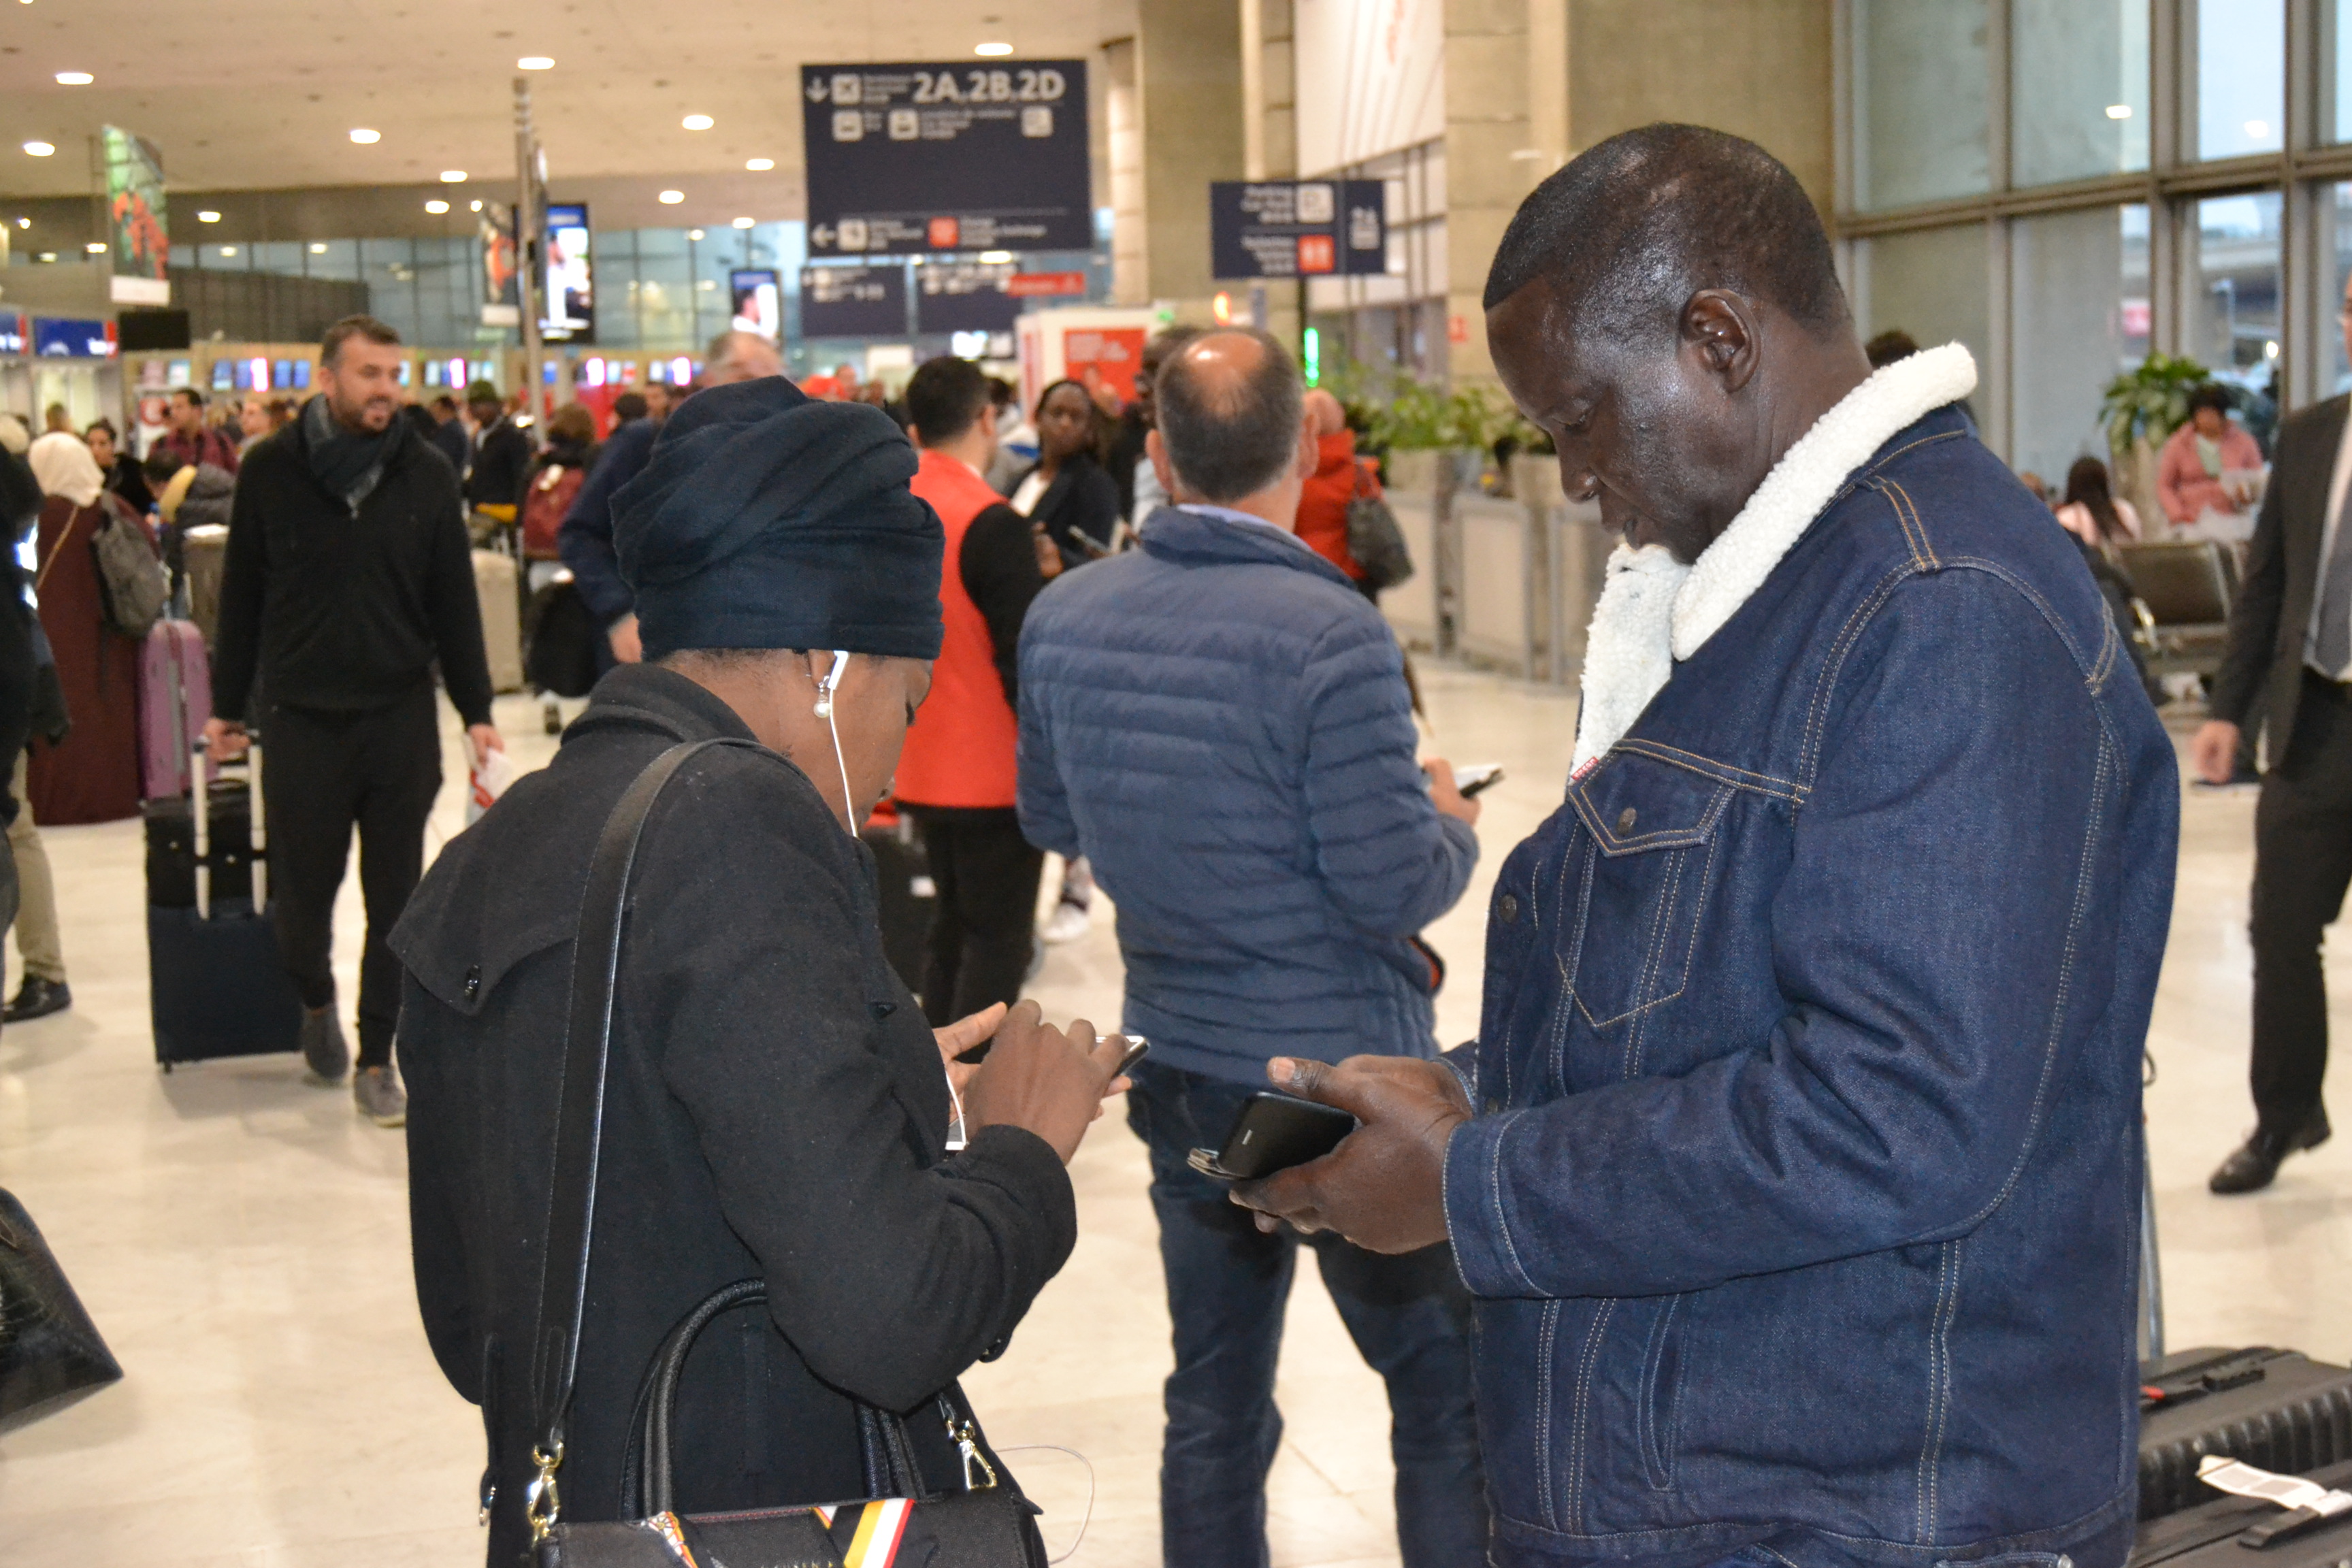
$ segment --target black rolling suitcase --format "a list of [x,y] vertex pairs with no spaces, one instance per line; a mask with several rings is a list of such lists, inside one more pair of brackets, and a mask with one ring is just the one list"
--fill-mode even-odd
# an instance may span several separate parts
[[929,927],[936,904],[936,888],[929,873],[927,853],[910,818],[886,799],[871,817],[860,837],[873,854],[877,864],[878,912],[886,956],[909,991],[920,998],[927,957]]
[[2297,1352],[2256,1347],[2191,1350],[2143,1363],[2139,1464],[2139,1517],[2145,1521],[2212,1501],[2220,1495],[2198,1479],[2199,1461],[2205,1455],[2227,1456],[2267,1470],[2294,1476],[2352,1461],[2352,1369],[2315,1362]]
[[[2352,1510],[2328,1516],[2292,1511],[2280,1503],[2241,1496],[2224,1496],[2206,1489],[2215,1500],[2140,1524],[2128,1568],[2340,1568],[2352,1559]],[[2352,1487],[2352,1463],[2323,1468],[2303,1479],[2332,1490]]]
[[195,760],[193,796],[152,800],[144,805],[152,1023],[157,1062],[168,1072],[175,1064],[225,1057],[298,1050],[301,1004],[283,966],[268,911],[266,851],[258,829],[261,769],[257,747],[245,781],[207,782],[202,755]]

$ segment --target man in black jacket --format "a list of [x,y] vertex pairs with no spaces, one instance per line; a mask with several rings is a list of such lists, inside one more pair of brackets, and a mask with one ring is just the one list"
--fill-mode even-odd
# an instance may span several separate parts
[[464,479],[465,500],[472,509],[486,510],[499,522],[513,522],[533,457],[532,439],[513,424],[495,386],[486,381],[477,381],[467,390],[468,412],[476,427]]
[[[2352,399],[2340,395],[2288,417],[2279,428],[2273,472],[2251,544],[2246,574],[2231,611],[2226,652],[2210,696],[2211,717],[2191,742],[2194,766],[2211,784],[2228,782],[2249,720],[2263,714],[2268,763],[2257,808],[2251,932],[2253,959],[2252,1086],[2259,1120],[2254,1132],[2216,1170],[2209,1184],[2217,1194],[2254,1192],[2269,1185],[2288,1154],[2318,1146],[2331,1134],[2321,1096],[2327,1050],[2327,1001],[2320,952],[2323,931],[2336,918],[2352,879],[2352,530],[2344,515],[2352,467],[2347,415]],[[2352,353],[2352,314],[2347,314],[2344,336]]]
[[399,416],[399,336],[375,319],[351,316],[331,327],[322,342],[320,388],[295,423],[253,447],[240,472],[231,518],[214,658],[214,712],[206,735],[222,756],[242,751],[250,704],[269,743],[265,802],[275,920],[281,952],[307,1008],[301,1039],[306,1063],[321,1082],[339,1083],[348,1064],[331,964],[332,909],[357,824],[368,928],[361,973],[355,1097],[362,1111],[383,1127],[403,1124],[406,1102],[390,1066],[400,971],[384,941],[422,874],[423,831],[440,783],[440,733],[432,675],[436,660],[467,729],[476,763],[503,745],[490,721],[491,686],[457,475]]

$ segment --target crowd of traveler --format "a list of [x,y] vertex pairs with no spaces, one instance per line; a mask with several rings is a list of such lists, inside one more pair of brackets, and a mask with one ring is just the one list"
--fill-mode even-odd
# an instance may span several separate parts
[[[677,1326],[730,1312],[728,1352],[688,1358],[667,1453],[682,1516],[871,1495],[878,1422],[914,1490],[1008,1482],[956,1380],[1003,1349],[1076,1241],[1070,1161],[1112,1097],[1146,1150],[1174,1347],[1159,1483],[1167,1563],[1264,1568],[1284,1307],[1304,1246],[1390,1401],[1399,1550],[1408,1568],[1622,1560],[1900,1565],[2006,1556],[2121,1568],[2132,1540],[2141,1058],[2172,899],[2179,771],[2144,682],[2107,679],[2135,627],[2112,550],[2143,530],[2095,458],[2075,463],[2054,509],[1975,441],[1969,353],[1857,334],[1817,211],[1786,167],[1736,136],[1653,125],[1581,153],[1520,205],[1486,280],[1486,331],[1502,383],[1621,543],[1593,619],[1565,803],[1502,861],[1489,901],[1479,1036],[1442,1052],[1433,1005],[1445,968],[1421,932],[1462,900],[1480,856],[1478,805],[1421,742],[1405,659],[1348,546],[1349,506],[1381,492],[1339,405],[1263,331],[1173,329],[1150,342],[1131,402],[1057,380],[1023,409],[970,362],[934,359],[895,393],[847,368],[795,387],[770,340],[722,333],[693,387],[623,395],[607,439],[575,408],[530,431],[490,384],[410,408],[398,336],[364,316],[328,331],[314,395],[283,422],[252,400],[228,435],[184,392],[142,463],[105,426],[0,431],[0,493],[28,545],[1,565],[0,740],[19,759],[5,814],[26,978],[9,1021],[71,1003],[35,823],[135,813],[134,690],[139,646],[107,624],[90,536],[153,508],[158,552],[226,501],[207,742],[223,757],[261,741],[276,930],[317,1081],[351,1071],[331,961],[331,911],[356,829],[365,916],[353,1096],[373,1121],[406,1128],[417,1305],[440,1370],[484,1415],[490,1561],[511,1562],[546,1523],[622,1518],[641,1372]],[[2256,1132],[2212,1183],[2242,1193],[2326,1137],[2320,931],[2352,881],[2352,438],[2342,397],[2285,421],[2196,765],[2225,773],[2254,722],[2271,726],[2254,890]],[[530,530],[536,496],[604,671],[557,752],[425,867],[446,690],[478,767],[499,749],[468,528]],[[1048,854],[1082,920],[1093,884],[1113,900],[1126,989],[1116,1035],[1026,1001]],[[1200,1162],[1268,1087],[1347,1111],[1356,1129],[1327,1157],[1237,1184]],[[2204,393],[2158,468],[2167,520],[2243,505],[2261,452]],[[892,967],[866,826],[888,799],[916,825],[936,894],[919,974]],[[598,1272],[562,1324],[550,1283],[593,1238]],[[593,1157],[570,1142],[593,1096]],[[43,710],[45,667],[73,729]]]

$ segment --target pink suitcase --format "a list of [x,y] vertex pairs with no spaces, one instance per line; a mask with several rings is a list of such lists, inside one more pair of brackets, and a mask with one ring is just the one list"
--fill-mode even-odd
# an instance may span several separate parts
[[143,798],[173,798],[188,794],[194,782],[190,773],[193,746],[212,713],[208,658],[201,633],[194,622],[166,618],[155,624],[142,647],[140,726]]

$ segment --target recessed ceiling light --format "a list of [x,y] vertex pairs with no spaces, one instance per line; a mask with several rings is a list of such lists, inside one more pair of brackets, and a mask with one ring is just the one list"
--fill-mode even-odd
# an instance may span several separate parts
[[223,216],[218,211],[208,209],[199,210],[196,216],[199,222],[208,224],[218,223]]
[[745,166],[749,172],[771,172],[775,166],[775,162],[772,158],[757,157],[747,160]]
[[706,131],[711,129],[715,123],[713,118],[708,114],[693,113],[684,117],[681,121],[682,127],[689,131]]
[[352,142],[364,145],[377,143],[381,139],[381,132],[373,129],[356,128],[349,131],[349,138]]
[[978,44],[974,49],[975,55],[985,58],[999,58],[1012,55],[1014,51],[1012,44],[1001,41],[990,41]]
[[21,229],[29,229],[31,223],[30,217],[19,216],[16,220],[17,226]]
[[439,180],[445,184],[455,184],[465,183],[468,176],[466,170],[444,170],[439,173]]
[[681,205],[685,199],[684,193],[677,190],[665,190],[657,194],[657,200],[664,205]]
[[445,200],[435,199],[425,202],[425,209],[429,213],[436,215],[446,214],[450,209],[450,204]]
[[310,253],[315,255],[325,255],[329,247],[323,242],[311,242],[309,247]]
[[732,220],[732,226],[739,230],[748,230],[755,226],[755,221],[751,216],[742,216]]
[[106,242],[92,241],[86,244],[85,248],[88,253],[92,255],[104,254],[108,248]]
[[527,56],[518,59],[516,68],[531,71],[542,71],[553,68],[554,63],[552,58],[541,56]]
[[36,140],[27,142],[23,144],[23,151],[28,155],[36,157],[46,157],[53,155],[56,151],[55,146],[48,142]]
[[483,210],[483,201],[479,199],[474,199],[469,204],[469,212],[478,213]]
[[692,242],[701,242],[705,237],[705,233],[703,229],[698,227],[688,230],[688,238]]
[[55,79],[60,85],[73,86],[90,85],[95,79],[89,72],[77,71],[61,71],[55,74]]

